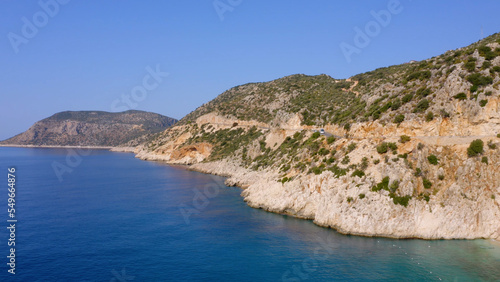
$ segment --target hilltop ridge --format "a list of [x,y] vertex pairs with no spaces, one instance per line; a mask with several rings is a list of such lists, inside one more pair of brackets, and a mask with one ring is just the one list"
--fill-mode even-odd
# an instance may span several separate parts
[[26,131],[11,138],[0,142],[0,144],[7,145],[25,145],[48,146],[117,146],[128,142],[132,145],[140,144],[137,140],[145,141],[144,136],[162,131],[174,124],[178,120],[157,114],[148,112],[134,110],[131,110],[119,113],[113,113],[101,111],[68,111],[60,112],[37,122]]

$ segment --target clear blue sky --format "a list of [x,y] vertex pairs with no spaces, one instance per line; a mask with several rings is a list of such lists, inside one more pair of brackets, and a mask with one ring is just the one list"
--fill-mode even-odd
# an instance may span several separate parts
[[[336,78],[344,78],[380,67],[429,58],[451,49],[465,46],[481,38],[481,28],[486,36],[500,31],[500,1],[493,0],[473,1],[420,1],[400,0],[400,12],[392,15],[388,24],[372,31],[370,42],[347,60],[340,48],[342,41],[354,47],[355,27],[364,29],[374,18],[370,11],[388,10],[389,0],[377,1],[310,1],[218,0],[220,10],[225,8],[220,3],[233,6],[219,17],[212,0],[128,1],[107,0],[99,1],[70,1],[56,10],[53,6],[49,6],[50,15],[35,1],[2,0],[0,4],[1,15],[0,20],[0,139],[5,139],[25,130],[38,120],[64,110],[95,110],[112,111],[119,104],[121,110],[125,104],[112,102],[142,87],[145,76],[150,90],[134,105],[135,109],[150,111],[173,117],[180,118],[231,87],[249,82],[267,81],[295,73],[314,75],[324,73]],[[170,73],[159,83],[147,78],[147,66],[154,69],[158,64],[161,71]],[[36,32],[24,26],[23,18],[40,26]]]

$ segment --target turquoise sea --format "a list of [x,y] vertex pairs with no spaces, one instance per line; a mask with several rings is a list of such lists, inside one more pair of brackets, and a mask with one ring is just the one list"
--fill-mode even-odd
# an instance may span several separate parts
[[[312,222],[249,208],[240,196],[241,188],[223,186],[223,178],[199,173],[161,163],[138,160],[131,154],[94,150],[15,148],[0,147],[0,181],[4,190],[0,195],[0,226],[0,281],[500,281],[500,246],[488,240],[457,240],[449,241],[401,240],[340,235],[333,230],[316,226]],[[8,273],[9,240],[7,170],[12,167],[16,169],[15,275]]]

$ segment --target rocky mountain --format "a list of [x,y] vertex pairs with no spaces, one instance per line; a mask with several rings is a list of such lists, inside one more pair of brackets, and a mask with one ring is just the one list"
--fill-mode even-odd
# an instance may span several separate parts
[[371,236],[436,239],[441,238],[500,238],[500,33],[473,44],[423,61],[382,68],[345,79],[335,79],[326,75],[312,76],[294,75],[268,82],[247,84],[232,88],[192,112],[174,126],[159,134],[149,142],[137,149],[137,157],[148,160],[160,160],[170,163],[191,165],[194,170],[228,176],[227,184],[244,188],[242,195],[250,206],[313,220],[316,224],[334,228],[344,233]]
[[128,142],[134,145],[138,145],[137,139],[144,141],[147,135],[163,131],[178,121],[174,119],[154,113],[132,110],[123,112],[114,113],[99,111],[68,111],[57,113],[36,123],[26,131],[11,138],[0,142],[0,144],[17,145],[39,145],[62,146],[117,146]]

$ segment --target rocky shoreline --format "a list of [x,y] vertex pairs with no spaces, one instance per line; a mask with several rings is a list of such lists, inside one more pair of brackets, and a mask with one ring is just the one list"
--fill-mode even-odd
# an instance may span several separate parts
[[[387,193],[378,193],[370,190],[375,180],[344,176],[337,178],[329,171],[319,175],[307,175],[283,184],[277,180],[279,173],[269,170],[253,171],[242,167],[235,161],[225,161],[192,164],[188,169],[204,173],[228,177],[225,183],[229,186],[243,187],[242,196],[250,207],[262,209],[271,212],[290,215],[295,217],[312,220],[316,225],[332,228],[344,234],[373,237],[383,237],[405,239],[413,238],[426,239],[500,239],[500,217],[499,200],[492,200],[488,195],[476,194],[474,201],[463,198],[458,188],[449,190],[448,198],[445,205],[433,198],[429,201],[410,200],[408,207],[393,204]],[[161,156],[150,154],[137,156],[144,160],[162,160]],[[363,200],[358,196],[364,194]]]

